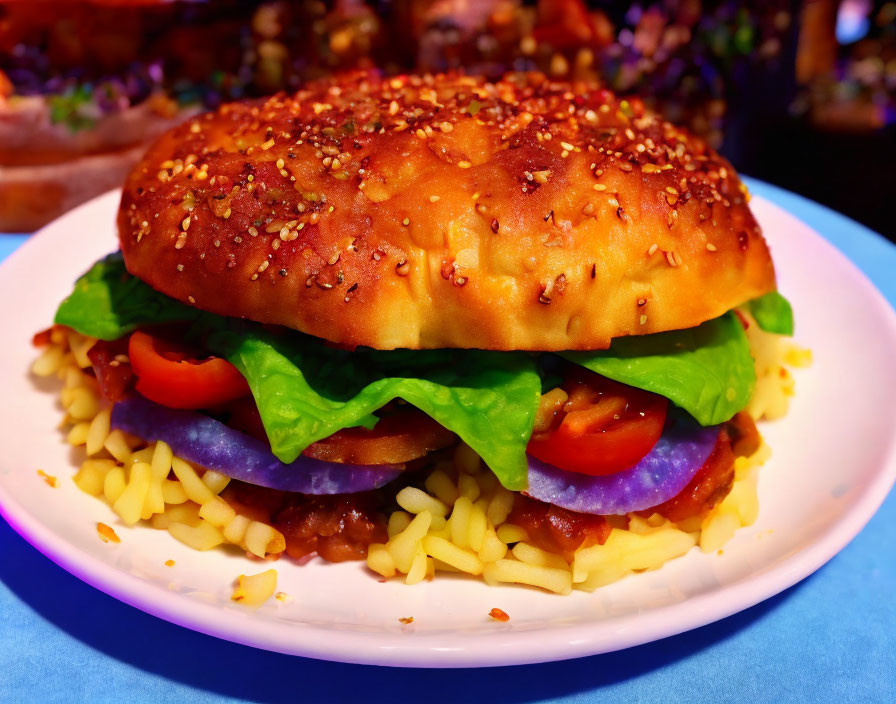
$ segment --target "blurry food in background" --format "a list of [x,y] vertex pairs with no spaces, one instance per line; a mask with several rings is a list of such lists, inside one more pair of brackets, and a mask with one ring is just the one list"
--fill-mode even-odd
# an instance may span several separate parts
[[281,90],[295,90],[305,81],[343,70],[380,67],[390,72],[401,70],[399,64],[390,59],[384,26],[373,3],[366,3],[362,0],[338,0],[328,3],[312,0],[283,0],[258,4],[251,17],[251,40],[245,62],[252,68],[251,89],[255,95],[269,94]]
[[869,0],[816,0],[806,4],[803,13],[797,68],[798,79],[807,88],[794,105],[795,113],[804,115],[818,129],[842,132],[868,132],[896,125],[896,2],[873,2]]
[[211,3],[152,2],[31,2],[23,1],[0,4],[0,165],[0,230],[28,232],[90,197],[119,184],[149,141],[186,117],[226,99],[240,97],[250,76],[243,65],[243,35],[248,13],[243,3],[233,0]]
[[[387,73],[459,70],[495,78],[510,70],[539,70],[555,78],[599,81],[615,92],[636,97],[671,120],[704,137],[744,171],[794,189],[843,210],[881,230],[893,230],[880,205],[886,198],[879,185],[854,196],[855,182],[833,185],[825,157],[843,141],[839,154],[893,155],[896,117],[896,2],[876,0],[661,0],[623,3],[610,0],[251,0],[14,0],[0,6],[0,231],[30,231],[85,199],[116,185],[154,137],[185,117],[228,100],[294,90],[307,80],[343,70],[377,68]],[[781,149],[796,154],[792,164],[781,164]]]

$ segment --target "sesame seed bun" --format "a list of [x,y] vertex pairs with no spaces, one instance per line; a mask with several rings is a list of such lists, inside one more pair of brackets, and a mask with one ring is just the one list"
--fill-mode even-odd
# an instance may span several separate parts
[[444,75],[383,78],[370,73],[312,83],[295,95],[229,105],[176,128],[156,142],[126,182],[119,218],[121,247],[129,270],[166,294],[209,311],[290,327],[337,343],[386,349],[451,347],[540,350],[604,349],[613,337],[693,327],[775,287],[774,270],[765,241],[747,205],[748,194],[730,164],[699,139],[594,85],[553,82],[538,74],[511,74],[495,84],[471,77]]

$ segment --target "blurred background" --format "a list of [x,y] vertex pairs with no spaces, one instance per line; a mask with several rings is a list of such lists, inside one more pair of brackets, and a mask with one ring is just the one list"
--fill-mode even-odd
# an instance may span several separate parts
[[301,82],[329,72],[374,67],[387,72],[461,70],[495,76],[511,69],[537,69],[556,77],[593,79],[620,93],[636,95],[669,118],[705,136],[744,173],[793,190],[852,217],[896,241],[896,221],[887,210],[896,199],[896,0],[727,1],[669,0],[630,3],[607,0],[277,0],[0,0],[0,231],[27,233],[78,203],[119,184],[151,139],[177,122],[224,101],[295,89]]

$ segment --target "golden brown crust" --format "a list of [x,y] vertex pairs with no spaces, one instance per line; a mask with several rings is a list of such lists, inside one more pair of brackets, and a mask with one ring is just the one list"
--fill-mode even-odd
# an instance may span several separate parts
[[605,348],[613,337],[695,326],[775,287],[769,251],[747,206],[748,194],[729,164],[702,141],[595,86],[551,82],[539,74],[514,74],[495,84],[460,75],[386,78],[360,74],[311,84],[294,96],[229,105],[167,133],[153,146],[126,183],[119,220],[121,244],[129,270],[162,292],[207,310],[288,326],[334,342],[383,348],[462,347],[545,350]]

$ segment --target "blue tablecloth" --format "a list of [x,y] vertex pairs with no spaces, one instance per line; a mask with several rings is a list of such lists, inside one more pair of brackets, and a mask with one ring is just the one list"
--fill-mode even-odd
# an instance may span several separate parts
[[[786,592],[735,616],[692,632],[618,653],[544,665],[450,672],[403,670],[325,663],[264,652],[221,641],[166,623],[112,599],[75,579],[34,550],[0,520],[0,702],[88,701],[93,702],[355,701],[396,701],[587,702],[607,700],[657,702],[896,702],[896,495],[892,495],[862,533],[824,568]],[[751,181],[750,189],[797,215],[839,247],[875,282],[891,303],[896,304],[896,248],[865,228],[825,208],[771,186]],[[0,259],[22,240],[0,235]]]

